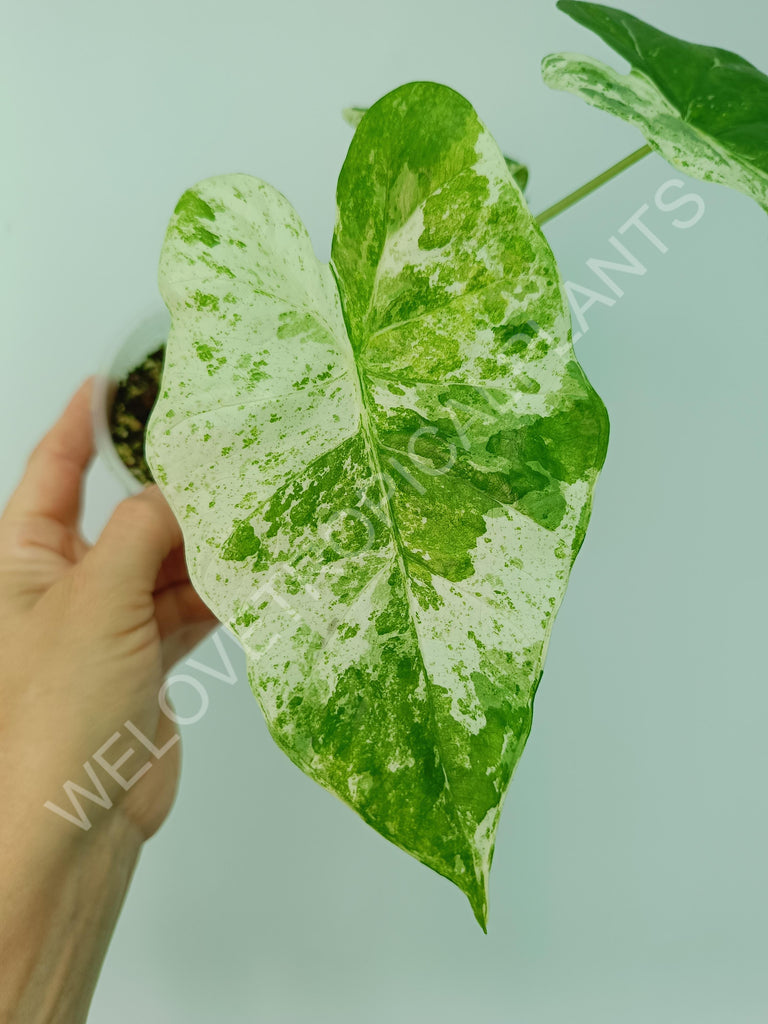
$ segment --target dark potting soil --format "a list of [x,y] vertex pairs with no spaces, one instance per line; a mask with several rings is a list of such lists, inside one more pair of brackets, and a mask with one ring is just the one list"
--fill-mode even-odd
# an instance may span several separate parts
[[146,357],[144,361],[119,382],[110,414],[110,432],[118,454],[132,474],[143,484],[152,483],[153,479],[145,457],[145,434],[146,424],[158,395],[165,351],[164,345]]

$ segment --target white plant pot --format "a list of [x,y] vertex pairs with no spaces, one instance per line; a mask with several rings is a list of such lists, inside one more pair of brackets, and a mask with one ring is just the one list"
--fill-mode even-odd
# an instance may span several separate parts
[[128,495],[138,493],[143,489],[143,485],[130,471],[120,457],[113,442],[109,426],[110,412],[118,384],[123,379],[149,355],[166,342],[170,331],[170,316],[166,308],[146,315],[137,321],[118,339],[117,347],[113,346],[101,370],[95,377],[92,398],[92,415],[94,439],[96,451]]

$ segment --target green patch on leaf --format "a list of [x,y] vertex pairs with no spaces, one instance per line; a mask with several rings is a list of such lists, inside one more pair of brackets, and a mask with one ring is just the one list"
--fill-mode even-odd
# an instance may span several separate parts
[[243,561],[258,554],[261,547],[261,542],[256,536],[252,525],[244,521],[238,521],[232,532],[222,546],[221,551],[221,558],[226,561]]
[[182,195],[174,210],[176,229],[183,240],[191,244],[198,241],[209,248],[219,244],[219,237],[201,222],[204,221],[215,221],[215,215],[211,206],[207,203],[193,190],[189,190]]
[[[505,162],[510,173],[520,189],[524,192],[527,186],[529,178],[529,171],[528,167],[512,157],[504,155]],[[354,128],[357,127],[366,112],[367,108],[361,107],[349,107],[343,109],[342,114],[344,120]]]

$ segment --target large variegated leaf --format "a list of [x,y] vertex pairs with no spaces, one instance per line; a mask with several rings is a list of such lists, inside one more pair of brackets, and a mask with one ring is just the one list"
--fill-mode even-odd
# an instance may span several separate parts
[[593,31],[632,65],[626,76],[593,58],[566,53],[546,56],[541,67],[545,81],[550,87],[573,92],[589,103],[636,125],[651,146],[674,166],[699,179],[725,184],[752,197],[768,211],[768,77],[743,58],[727,50],[686,42],[655,29],[639,19],[614,8],[575,0],[559,0],[557,6],[579,23]]
[[197,589],[223,622],[229,622],[248,654],[249,678],[275,740],[299,767],[351,806],[381,834],[464,889],[482,926],[486,926],[488,875],[502,800],[531,726],[532,703],[553,621],[589,517],[593,484],[605,455],[608,427],[604,408],[572,355],[566,299],[551,251],[525,205],[500,152],[467,101],[445,86],[416,82],[384,96],[360,121],[338,181],[338,211],[330,265],[317,261],[304,226],[286,199],[263,181],[241,174],[206,179],[183,195],[171,220],[161,255],[160,289],[172,316],[161,394],[150,422],[149,463],[183,527],[190,571]]

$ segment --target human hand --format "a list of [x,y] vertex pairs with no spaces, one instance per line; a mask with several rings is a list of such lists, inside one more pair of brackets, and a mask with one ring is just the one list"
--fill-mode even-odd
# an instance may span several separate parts
[[[207,634],[216,621],[189,582],[178,523],[155,486],[120,503],[93,549],[82,539],[78,527],[82,476],[92,455],[89,381],[77,392],[59,421],[32,452],[24,477],[0,518],[0,646],[4,665],[0,681],[0,747],[6,765],[25,766],[23,789],[37,788],[36,796],[55,799],[67,779],[82,778],[82,765],[128,720],[162,749],[175,728],[170,718],[160,713],[157,697],[165,672]],[[169,811],[176,788],[179,760],[177,748],[153,766],[127,791],[112,786],[117,811],[132,821],[145,839],[157,829]],[[142,766],[140,747],[133,762],[126,761],[121,771],[129,778]],[[122,751],[117,743],[108,752],[109,761],[116,761]]]
[[[74,396],[63,415],[32,453],[25,474],[0,519],[0,778],[10,782],[3,793],[0,873],[18,870],[20,834],[27,890],[33,891],[38,879],[52,880],[99,853],[97,862],[108,874],[107,861],[130,850],[130,866],[142,842],[156,831],[171,809],[179,775],[179,742],[172,743],[175,725],[159,708],[158,692],[166,672],[211,630],[217,622],[189,583],[178,524],[156,486],[120,503],[95,545],[88,546],[78,529],[83,474],[92,456],[89,380]],[[43,808],[46,801],[60,799],[67,779],[90,785],[82,766],[117,733],[121,734],[104,755],[125,780],[137,779],[128,789],[107,775],[101,779],[113,806],[101,809],[88,805],[92,828],[85,833]],[[167,754],[156,760],[123,727],[128,721]],[[27,905],[6,892],[19,923]],[[36,912],[45,914],[39,899]],[[0,928],[0,955],[4,937]]]

